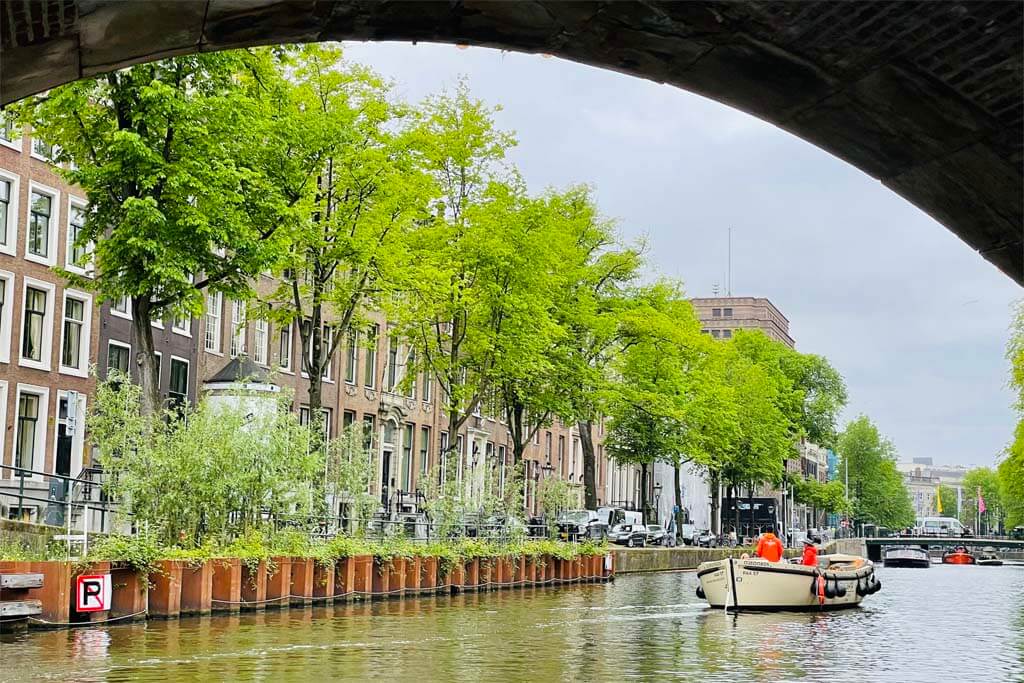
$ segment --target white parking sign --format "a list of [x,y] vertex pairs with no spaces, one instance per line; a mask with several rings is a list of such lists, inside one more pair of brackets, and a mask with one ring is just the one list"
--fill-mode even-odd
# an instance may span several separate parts
[[76,578],[76,612],[93,612],[110,610],[111,604],[111,585],[109,573],[102,575],[81,575]]

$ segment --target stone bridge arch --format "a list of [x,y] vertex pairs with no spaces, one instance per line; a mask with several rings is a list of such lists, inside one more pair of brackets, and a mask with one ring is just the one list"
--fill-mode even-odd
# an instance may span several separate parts
[[77,79],[144,61],[191,52],[284,42],[339,40],[392,40],[460,43],[553,55],[689,89],[767,120],[853,164],[934,217],[1018,283],[1024,284],[1024,76],[1024,4],[1018,1],[808,2],[590,2],[441,0],[402,1],[266,0],[160,0],[117,2],[106,0],[37,0],[0,3],[0,104]]

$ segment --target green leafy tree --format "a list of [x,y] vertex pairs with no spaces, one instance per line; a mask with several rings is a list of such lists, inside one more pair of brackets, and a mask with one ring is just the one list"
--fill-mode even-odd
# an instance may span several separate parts
[[941,499],[942,516],[957,518],[959,519],[960,513],[958,502],[956,489],[952,487],[944,485],[940,485],[937,489],[936,493]]
[[[1005,511],[1005,507],[1001,498],[999,475],[995,469],[983,467],[969,470],[963,479],[963,502],[960,518],[961,522],[972,529],[983,533],[987,533],[1001,528]],[[985,504],[985,510],[979,518],[979,492]]]
[[411,370],[425,372],[440,388],[439,402],[447,418],[448,448],[440,456],[442,471],[455,478],[458,439],[456,435],[480,404],[495,394],[499,379],[513,374],[519,365],[533,366],[548,337],[544,331],[550,320],[545,297],[536,292],[537,284],[547,281],[544,270],[549,260],[538,253],[537,226],[530,218],[531,204],[519,182],[503,165],[505,154],[514,141],[511,135],[495,129],[492,110],[471,96],[464,83],[454,93],[429,98],[419,111],[415,131],[421,164],[434,179],[439,197],[434,218],[417,230],[411,246],[417,256],[402,280],[403,293],[391,302],[389,319],[396,321],[395,333],[408,341],[414,355]]
[[860,416],[848,424],[838,439],[838,451],[841,457],[840,471],[848,471],[849,490],[855,522],[872,523],[895,529],[913,525],[915,518],[910,496],[896,467],[896,452],[892,443],[881,435],[875,425],[865,416]]
[[74,285],[94,291],[100,301],[132,300],[133,338],[144,409],[154,413],[159,407],[158,375],[151,323],[173,316],[198,314],[202,310],[204,289],[239,297],[249,295],[251,278],[272,265],[283,252],[277,229],[288,221],[290,208],[267,177],[265,159],[282,154],[268,128],[273,103],[263,85],[274,78],[268,50],[201,53],[147,63],[59,87],[20,104],[21,115],[41,138],[60,147],[55,161],[68,164],[58,172],[85,191],[90,206],[75,246],[90,250],[97,277],[66,273]]
[[295,207],[296,219],[288,228],[288,251],[276,265],[282,281],[263,313],[286,324],[297,323],[302,347],[302,368],[309,379],[309,404],[313,434],[322,434],[322,378],[343,341],[354,343],[356,331],[367,326],[369,309],[377,308],[387,295],[396,271],[405,267],[409,253],[404,238],[425,218],[429,186],[426,175],[418,170],[410,136],[402,125],[408,109],[391,102],[389,88],[380,77],[363,68],[344,63],[340,49],[314,44],[281,51],[279,70],[288,74],[273,89],[277,104],[271,132],[288,153],[266,163],[283,202]]
[[1006,509],[1006,526],[1010,528],[1024,524],[1024,302],[1020,302],[1017,306],[1007,346],[1006,356],[1010,363],[1010,385],[1018,393],[1014,406],[1019,415],[1013,439],[1007,448],[997,470],[999,480],[1000,498]]
[[271,398],[242,393],[227,402],[206,400],[184,413],[144,413],[141,409],[141,388],[116,374],[110,379],[99,384],[87,422],[91,441],[98,449],[98,461],[106,473],[105,492],[128,507],[135,525],[146,527],[162,544],[198,546],[208,539],[225,539],[259,529],[268,522],[308,523],[313,507],[317,480],[324,474],[317,457],[310,455],[308,433],[289,409],[291,396]]
[[836,480],[825,483],[821,483],[815,479],[799,478],[792,482],[795,501],[812,507],[819,517],[814,526],[822,526],[820,516],[824,514],[839,514],[848,513],[852,511],[846,497],[843,482]]

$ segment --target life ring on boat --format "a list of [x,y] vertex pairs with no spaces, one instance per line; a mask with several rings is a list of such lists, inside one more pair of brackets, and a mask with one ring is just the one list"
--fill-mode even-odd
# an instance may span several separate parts
[[819,574],[816,578],[817,587],[817,595],[819,603],[819,606],[823,606],[827,596],[827,589],[825,577]]

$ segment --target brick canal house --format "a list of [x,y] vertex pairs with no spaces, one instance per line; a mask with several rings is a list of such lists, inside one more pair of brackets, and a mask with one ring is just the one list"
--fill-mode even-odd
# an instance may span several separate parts
[[[95,385],[90,369],[103,379],[111,367],[137,374],[132,354],[130,302],[95,303],[90,293],[67,288],[55,265],[88,276],[88,252],[72,247],[86,204],[84,192],[64,182],[54,170],[47,145],[0,119],[0,423],[0,515],[6,518],[63,524],[63,505],[49,504],[64,500],[67,482],[50,476],[79,477],[90,462],[84,419]],[[434,383],[423,375],[401,392],[408,350],[389,332],[386,320],[379,318],[369,341],[360,338],[341,347],[328,371],[323,390],[326,428],[332,438],[357,421],[369,429],[376,471],[371,485],[385,515],[419,512],[423,483],[451,438]],[[205,314],[198,319],[168,319],[154,325],[154,341],[159,357],[159,389],[168,402],[195,401],[209,383],[232,378],[255,367],[294,393],[299,419],[308,421],[308,381],[300,367],[301,340],[294,325],[281,328],[246,315],[246,302],[230,300],[219,294],[207,294]],[[513,457],[508,431],[497,407],[482,406],[455,436],[459,453],[455,477],[471,492],[480,490],[486,470],[495,468],[502,482]],[[578,486],[582,506],[583,456],[577,429],[558,421],[539,431],[526,451],[525,473],[528,483],[525,504],[531,515],[539,511],[535,488],[543,477],[557,476]],[[631,504],[638,499],[635,468],[617,466],[604,456],[602,424],[595,429],[599,503]],[[268,293],[277,283],[262,276],[256,290]],[[35,500],[18,499],[19,490]]]
[[[88,460],[84,427],[88,400],[96,385],[88,372],[97,355],[100,327],[98,311],[91,294],[65,286],[65,281],[52,270],[55,266],[87,275],[87,254],[71,246],[77,227],[82,224],[85,194],[64,182],[48,161],[52,150],[0,117],[0,424],[0,493],[21,489],[45,501],[52,486],[43,473],[75,477]],[[4,498],[0,510],[5,517],[43,521],[45,502],[19,505],[10,498]]]

